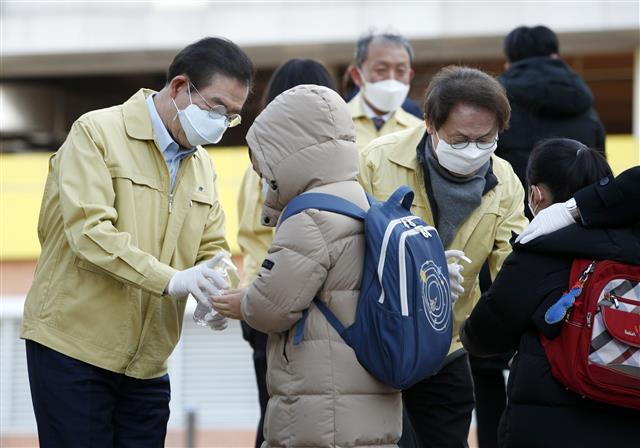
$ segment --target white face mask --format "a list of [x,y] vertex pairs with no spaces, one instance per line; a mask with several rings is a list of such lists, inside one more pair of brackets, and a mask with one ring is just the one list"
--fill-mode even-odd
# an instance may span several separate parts
[[435,134],[438,138],[438,142],[435,151],[439,164],[450,172],[465,176],[471,175],[480,169],[490,158],[497,147],[497,142],[493,144],[491,148],[487,149],[479,149],[476,142],[469,142],[468,146],[463,149],[455,149],[449,144],[439,137],[436,130]]
[[383,112],[392,112],[399,108],[407,97],[410,87],[409,85],[393,79],[385,80],[373,83],[367,82],[361,71],[360,73],[361,79],[364,81],[363,94],[366,100],[375,108]]
[[215,144],[219,142],[227,128],[227,116],[215,114],[210,111],[204,110],[193,104],[191,98],[190,87],[188,86],[190,105],[180,111],[172,98],[180,123],[188,141],[193,146],[211,144]]

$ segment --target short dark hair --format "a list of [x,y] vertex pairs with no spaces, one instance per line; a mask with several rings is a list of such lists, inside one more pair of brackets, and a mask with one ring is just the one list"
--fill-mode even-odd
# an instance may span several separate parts
[[467,104],[487,109],[495,113],[498,125],[498,131],[501,132],[508,127],[511,109],[504,87],[495,79],[489,75],[477,69],[460,66],[447,66],[438,71],[429,84],[426,91],[424,107],[426,121],[437,130],[446,122],[453,107],[460,103]]
[[370,45],[373,41],[387,43],[398,46],[404,47],[409,55],[410,63],[413,63],[414,55],[413,49],[409,41],[403,36],[399,34],[387,33],[377,34],[369,33],[359,38],[356,44],[356,49],[354,57],[356,67],[362,67],[362,64],[367,60]]
[[545,26],[540,25],[533,27],[521,26],[511,31],[506,37],[504,41],[504,52],[506,57],[509,62],[516,62],[523,59],[534,57],[548,56],[559,52],[559,45],[557,36],[552,30]]
[[604,157],[598,152],[590,148],[578,141],[566,138],[554,138],[541,141],[536,144],[529,158],[526,173],[528,185],[543,184],[549,189],[553,197],[553,202],[563,202],[573,197],[576,192],[582,188],[590,185],[607,176],[613,176],[611,169]]
[[327,87],[336,90],[336,85],[334,80],[329,72],[323,64],[311,59],[303,59],[295,58],[289,60],[277,68],[271,77],[265,90],[262,100],[262,108],[266,107],[273,99],[283,92],[293,87],[303,84],[313,84]]
[[219,74],[235,79],[247,87],[251,87],[254,69],[253,63],[246,53],[235,44],[227,39],[214,37],[207,37],[185,47],[176,55],[167,72],[167,84],[176,76],[183,74],[187,75],[189,79],[198,89],[210,84],[214,75]]

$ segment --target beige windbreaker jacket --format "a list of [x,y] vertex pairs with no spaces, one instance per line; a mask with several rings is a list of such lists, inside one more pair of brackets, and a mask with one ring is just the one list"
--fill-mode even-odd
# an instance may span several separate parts
[[[265,423],[265,447],[366,447],[395,446],[401,431],[401,394],[375,380],[358,362],[353,351],[312,304],[314,297],[320,297],[347,327],[354,320],[364,259],[365,245],[362,222],[337,214],[315,210],[307,210],[281,223],[258,276],[242,301],[242,313],[247,323],[258,330],[269,333],[267,352],[267,384],[270,396]],[[280,95],[257,118],[247,136],[254,163],[262,175],[272,186],[266,196],[262,214],[274,225],[283,208],[296,195],[307,192],[324,192],[340,196],[368,209],[368,204],[362,187],[357,183],[358,161],[353,124],[345,103],[333,90],[316,86],[298,86]],[[295,346],[292,341],[297,322],[306,308],[310,308],[301,344]]]
[[26,299],[21,337],[32,340],[71,357],[108,370],[143,379],[162,376],[167,371],[167,359],[178,341],[181,332],[186,298],[176,299],[162,294],[173,274],[210,258],[220,250],[229,251],[225,236],[224,215],[217,198],[214,166],[206,151],[201,148],[182,161],[172,195],[170,191],[170,176],[164,157],[154,141],[154,134],[145,99],[153,91],[141,90],[121,105],[88,113],[75,122],[66,141],[51,159],[39,218],[38,233],[42,249],[32,286]]

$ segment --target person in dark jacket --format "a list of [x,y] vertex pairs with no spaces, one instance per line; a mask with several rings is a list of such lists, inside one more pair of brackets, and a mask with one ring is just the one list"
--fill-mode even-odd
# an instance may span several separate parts
[[[504,74],[497,78],[506,89],[512,110],[509,128],[500,135],[496,154],[510,162],[525,187],[525,169],[530,152],[538,141],[550,137],[565,137],[575,139],[604,153],[605,133],[603,125],[593,107],[593,97],[587,85],[568,65],[558,57],[559,47],[557,35],[545,26],[528,27],[522,26],[510,32],[504,40],[504,50],[507,61]],[[507,369],[506,362],[512,354],[506,353],[493,358],[479,359],[470,355],[476,397],[477,431],[480,448],[493,448],[497,446],[496,429],[499,417],[505,405],[503,369]],[[525,215],[532,220],[531,212],[525,207]]]
[[[640,226],[600,229],[589,229],[576,225],[572,225],[537,239],[526,245],[516,244],[490,289],[481,299],[461,329],[461,340],[468,351],[478,356],[485,356],[516,348],[517,352],[512,362],[508,385],[508,403],[500,423],[498,438],[501,447],[567,447],[626,446],[636,439],[640,411],[593,401],[568,390],[552,376],[549,362],[539,339],[539,334],[557,334],[561,324],[550,326],[544,322],[544,313],[569,287],[570,270],[574,258],[605,259],[640,265]],[[573,196],[579,189],[612,174],[602,155],[571,139],[550,139],[536,145],[528,165],[529,203],[534,214],[554,203],[562,202]]]
[[506,70],[498,79],[506,89],[512,110],[509,128],[500,134],[498,148],[496,154],[510,162],[521,181],[525,183],[525,171],[529,154],[536,143],[542,139],[554,137],[564,137],[574,139],[604,154],[605,144],[605,130],[594,108],[594,98],[587,85],[559,56],[558,38],[552,30],[544,26],[527,27],[521,26],[510,32],[506,37],[504,43],[504,51],[508,62],[504,65]]
[[564,203],[556,203],[541,211],[515,241],[524,244],[538,237],[555,231],[572,224],[577,223],[589,228],[616,227],[631,225],[640,221],[640,166],[636,166],[626,170],[616,177],[608,176],[576,192],[575,196]]

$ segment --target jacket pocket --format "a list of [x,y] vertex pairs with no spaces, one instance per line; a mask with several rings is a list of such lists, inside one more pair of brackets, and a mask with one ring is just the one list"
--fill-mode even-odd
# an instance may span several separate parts
[[112,180],[122,179],[127,180],[134,184],[138,186],[142,186],[156,190],[161,190],[162,188],[160,180],[156,178],[152,177],[133,171],[126,170],[121,167],[114,167],[110,169]]
[[201,234],[207,223],[209,216],[214,205],[214,196],[208,194],[195,192],[190,197],[188,205],[187,219],[185,220],[184,227],[188,234],[192,235],[197,234]]
[[208,206],[210,207],[214,205],[214,199],[212,195],[204,193],[203,193],[196,192],[192,194],[192,198],[191,200],[193,204],[191,205],[203,205]]

